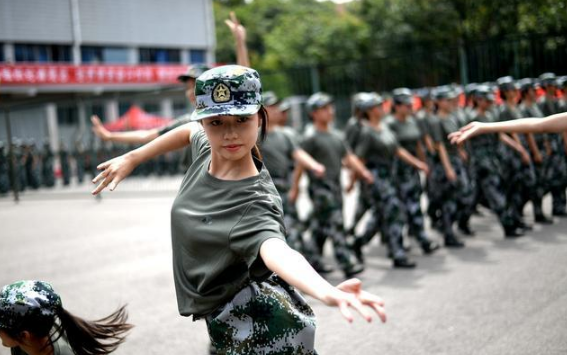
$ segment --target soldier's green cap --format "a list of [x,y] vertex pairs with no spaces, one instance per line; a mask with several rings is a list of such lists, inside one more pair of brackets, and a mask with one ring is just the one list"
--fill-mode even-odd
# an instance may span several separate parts
[[452,99],[457,97],[458,96],[456,92],[449,86],[448,85],[444,85],[442,86],[436,87],[434,91],[434,96],[436,100],[448,99]]
[[227,65],[214,68],[205,72],[197,78],[195,88],[196,104],[196,108],[191,117],[191,121],[198,121],[210,117],[227,115],[234,116],[247,116],[252,115],[258,112],[262,105],[262,92],[259,74],[256,70],[242,66],[236,65]]
[[279,105],[279,110],[283,112],[287,111],[291,109],[291,103],[288,99],[283,99]]
[[17,330],[23,325],[46,319],[52,318],[57,315],[62,306],[61,297],[55,293],[52,287],[49,283],[43,281],[25,280],[15,282],[11,284],[4,286],[0,294],[0,329],[12,329]]
[[496,82],[500,91],[506,91],[513,90],[517,89],[517,87],[513,77],[509,76],[506,76],[498,78]]
[[359,97],[358,108],[362,111],[366,111],[382,104],[384,101],[382,97],[376,93],[372,92],[368,92],[370,93],[361,93],[361,96]]
[[477,83],[470,83],[466,85],[464,90],[465,94],[465,95],[470,96],[468,95],[473,95],[478,85]]
[[279,101],[279,99],[276,94],[272,91],[266,91],[268,92],[264,92],[262,96],[263,98],[263,105],[266,106],[271,106],[277,104]]
[[195,79],[199,76],[206,71],[210,69],[209,67],[203,64],[195,64],[197,65],[192,65],[188,67],[185,73],[178,76],[177,80],[181,82],[186,82],[190,79]]
[[565,88],[567,88],[567,76],[562,76],[557,79],[557,83],[558,87]]
[[492,101],[494,101],[495,98],[494,93],[492,89],[489,85],[482,84],[477,86],[475,90],[474,95],[476,98],[483,98]]
[[535,89],[537,85],[535,81],[531,78],[525,78],[520,80],[519,79],[518,84],[519,86],[522,91],[525,91],[531,88]]
[[555,74],[551,72],[546,72],[548,73],[544,73],[539,76],[539,80],[542,87],[547,86],[555,86],[556,84],[556,76]]
[[317,92],[309,97],[306,103],[306,108],[309,113],[311,113],[333,102],[333,100],[331,96],[325,93],[321,92]]
[[411,105],[413,102],[413,95],[410,89],[406,88],[397,88],[392,91],[392,95],[394,103],[395,104],[402,104]]

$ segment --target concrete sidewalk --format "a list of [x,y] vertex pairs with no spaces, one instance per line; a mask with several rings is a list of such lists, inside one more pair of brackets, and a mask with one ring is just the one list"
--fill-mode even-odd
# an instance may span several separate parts
[[[567,219],[557,219],[554,225],[543,228],[537,224],[531,235],[515,240],[504,240],[494,217],[484,210],[484,217],[475,217],[472,224],[478,236],[466,240],[467,248],[460,250],[442,250],[429,257],[424,256],[414,247],[412,253],[419,265],[415,270],[393,270],[385,256],[385,250],[375,242],[367,250],[368,265],[361,277],[367,289],[380,295],[386,300],[389,319],[387,324],[366,324],[359,318],[351,325],[342,319],[338,310],[326,307],[317,301],[310,300],[318,317],[317,350],[322,354],[566,354],[567,348]],[[204,323],[178,316],[172,276],[169,213],[175,192],[163,192],[151,198],[108,194],[98,201],[84,195],[71,199],[25,199],[17,205],[8,200],[0,200],[0,285],[20,279],[42,279],[50,281],[61,295],[67,309],[85,318],[95,319],[106,315],[127,302],[131,322],[137,326],[116,354],[206,354],[208,341]],[[342,281],[340,273],[333,273],[328,279],[334,283]],[[352,212],[352,198],[345,209]],[[0,354],[10,354],[6,348],[0,348]]]

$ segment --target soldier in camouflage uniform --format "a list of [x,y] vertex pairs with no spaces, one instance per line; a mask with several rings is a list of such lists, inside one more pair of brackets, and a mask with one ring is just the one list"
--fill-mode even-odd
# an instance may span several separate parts
[[[514,146],[506,145],[501,145],[500,156],[502,161],[502,165],[506,174],[503,179],[508,182],[506,185],[507,189],[506,193],[508,202],[513,208],[518,220],[522,220],[524,207],[527,202],[536,199],[535,192],[536,181],[535,170],[529,154],[527,150],[527,141],[525,135],[512,134],[511,136],[515,144]],[[503,101],[498,119],[500,122],[505,121],[516,120],[522,118],[522,114],[518,107],[517,102],[518,87],[511,76],[502,77],[497,80],[500,95]],[[524,222],[521,222],[522,228],[529,228]]]
[[101,164],[103,171],[93,181],[101,183],[92,193],[97,194],[109,185],[111,190],[134,169],[139,162],[187,145],[191,146],[193,162],[186,174],[171,210],[173,272],[180,315],[206,320],[211,341],[219,354],[315,354],[313,313],[290,284],[330,305],[347,304],[361,309],[370,321],[371,316],[361,308],[365,304],[374,308],[383,320],[382,303],[376,296],[361,291],[359,280],[351,279],[334,288],[317,274],[300,254],[292,250],[286,243],[281,199],[267,171],[261,161],[256,142],[264,137],[268,117],[262,106],[261,87],[258,73],[251,68],[229,65],[209,70],[198,77],[195,89],[197,104],[191,119],[202,124],[203,130],[195,130],[186,125],[126,155]]
[[[524,234],[524,230],[520,228],[518,219],[511,206],[508,206],[503,184],[501,165],[496,153],[499,148],[499,139],[505,139],[495,134],[476,137],[470,140],[471,146],[471,163],[476,174],[477,183],[482,195],[482,201],[497,215],[502,226],[506,237],[511,238],[522,236]],[[475,91],[475,99],[476,109],[471,121],[486,122],[495,122],[496,120],[492,114],[490,109],[494,99],[494,95],[492,89],[487,85],[478,85]]]
[[435,89],[436,107],[437,105],[436,115],[437,119],[431,122],[432,137],[438,154],[438,161],[432,169],[430,177],[435,187],[431,193],[434,200],[439,202],[441,206],[441,213],[442,229],[446,247],[463,247],[464,243],[455,236],[453,226],[456,222],[462,229],[468,229],[468,221],[472,213],[472,207],[474,200],[474,194],[468,173],[461,157],[463,153],[458,151],[460,149],[448,143],[447,135],[460,129],[459,118],[454,113],[454,108],[451,102],[457,94],[448,86],[442,86]]
[[[359,142],[365,119],[361,107],[364,103],[364,99],[367,93],[358,93],[352,96],[352,104],[353,116],[348,120],[344,130],[345,140],[354,153]],[[362,218],[372,205],[372,201],[368,192],[363,190],[365,185],[362,185],[359,191],[352,227],[346,233],[350,235],[354,235],[356,227]],[[353,190],[356,179],[354,174],[352,175],[350,184],[346,189],[348,193]]]
[[88,321],[73,315],[63,308],[61,299],[49,283],[42,281],[18,281],[3,287],[0,293],[0,337],[4,346],[11,347],[11,355],[42,354],[47,353],[55,355],[93,354],[108,354],[114,351],[123,342],[127,331],[133,327],[126,323],[127,315],[124,307],[100,321]]
[[63,142],[60,142],[59,151],[59,155],[62,177],[64,186],[68,186],[70,183],[71,173],[69,157],[69,153],[66,146]]
[[4,143],[0,140],[0,194],[6,194],[10,190],[8,161],[8,157],[5,151]]
[[[49,187],[53,187],[55,184],[55,178],[53,165],[54,163],[54,155],[51,149],[49,142],[45,140],[43,150],[41,158],[42,162],[42,182],[43,186]],[[93,173],[93,177],[95,176]]]
[[[403,232],[406,221],[404,207],[399,198],[393,170],[395,157],[399,157],[406,164],[412,165],[418,169],[427,170],[427,165],[399,146],[393,133],[381,122],[383,116],[382,105],[383,101],[381,97],[374,93],[368,93],[361,97],[360,109],[368,122],[363,129],[355,152],[374,175],[374,184],[365,184],[364,193],[372,197],[372,213],[371,218],[363,235],[357,236],[354,245],[358,257],[362,259],[361,247],[370,242],[376,232],[380,230],[387,243],[394,267],[405,268],[415,268],[415,263],[408,258],[402,244],[403,240]],[[438,249],[438,245],[430,241],[425,247],[425,252],[429,254]]]
[[[547,149],[549,145],[546,134],[542,134],[526,133],[527,148],[529,149],[534,169],[536,182],[533,190],[532,199],[534,218],[537,223],[546,224],[550,224],[554,222],[544,215],[542,205],[543,196],[549,191],[549,178],[546,173],[546,162],[549,158]],[[526,78],[519,81],[521,97],[521,102],[519,109],[523,117],[543,118],[543,114],[537,105],[536,85],[533,79]]]
[[[396,179],[398,186],[398,193],[406,211],[408,227],[408,234],[416,238],[425,252],[427,245],[431,242],[425,231],[424,218],[420,202],[423,190],[419,173],[415,167],[404,163],[397,159],[394,167]],[[423,134],[412,115],[413,95],[409,89],[405,88],[399,88],[392,91],[393,99],[393,107],[392,116],[386,118],[386,122],[391,131],[395,134],[396,138],[400,145],[412,155],[423,161],[427,160],[422,143]]]
[[316,248],[309,240],[304,240],[300,223],[295,206],[295,196],[290,196],[292,185],[291,173],[296,162],[316,175],[323,176],[326,168],[313,159],[310,155],[300,148],[292,136],[281,128],[279,102],[275,93],[266,91],[263,95],[263,103],[268,113],[269,119],[265,140],[260,145],[262,158],[282,201],[286,231],[286,240],[291,247],[301,253],[317,271],[322,272],[327,271]]
[[342,139],[335,133],[330,130],[330,125],[334,118],[334,107],[330,96],[323,93],[315,93],[307,100],[307,109],[313,122],[315,130],[311,135],[305,137],[302,143],[302,148],[316,160],[325,166],[326,172],[324,177],[319,177],[312,174],[309,175],[309,194],[314,206],[310,229],[321,254],[327,237],[331,238],[336,259],[347,276],[356,274],[363,270],[363,265],[359,263],[347,245],[343,221],[343,201],[340,175],[343,160],[355,173],[362,175],[365,180],[373,180],[372,175],[363,165],[350,150]]
[[[567,197],[565,191],[567,183],[567,157],[565,144],[563,134],[551,133],[548,136],[551,153],[547,162],[547,167],[550,186],[549,187],[552,197],[552,211],[554,216],[567,217]],[[544,116],[552,115],[560,112],[559,103],[556,98],[556,92],[557,86],[555,73],[544,73],[539,78],[541,87],[545,90],[545,94],[538,103],[540,109]]]

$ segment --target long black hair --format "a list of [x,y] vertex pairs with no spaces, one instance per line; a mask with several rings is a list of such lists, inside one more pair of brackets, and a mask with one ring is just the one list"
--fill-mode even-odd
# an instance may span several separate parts
[[124,342],[127,332],[134,326],[127,323],[128,314],[127,316],[126,306],[123,306],[108,316],[96,321],[89,321],[74,315],[69,312],[62,307],[57,310],[57,314],[53,317],[29,318],[20,323],[16,329],[4,329],[9,336],[18,340],[22,339],[24,330],[39,338],[48,337],[49,340],[45,347],[51,346],[62,337],[65,338],[76,355],[105,355],[113,352]]

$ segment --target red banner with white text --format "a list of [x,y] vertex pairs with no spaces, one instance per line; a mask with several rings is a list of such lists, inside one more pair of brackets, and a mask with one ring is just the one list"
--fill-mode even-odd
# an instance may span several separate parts
[[0,85],[58,85],[81,84],[89,85],[94,84],[104,85],[109,84],[172,84],[177,82],[177,76],[187,71],[187,65],[82,65],[76,66],[72,65],[32,64],[22,64],[12,65],[0,64]]

